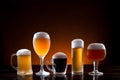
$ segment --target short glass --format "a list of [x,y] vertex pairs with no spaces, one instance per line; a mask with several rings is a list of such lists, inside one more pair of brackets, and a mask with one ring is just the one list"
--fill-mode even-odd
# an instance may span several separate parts
[[[11,63],[12,69],[13,67],[16,71],[17,69],[17,75],[25,76],[26,75],[32,75],[33,73],[32,69],[31,56],[31,51],[27,49],[21,49],[19,50],[18,50],[16,54],[12,54],[11,57]],[[17,66],[16,68],[13,64],[13,57],[16,56],[17,56]]]
[[[53,72],[53,74],[66,74],[67,68],[67,55],[65,53],[61,52],[58,52],[52,56],[52,60],[47,60],[46,62],[46,66],[49,71]],[[49,67],[48,64],[49,63],[51,62],[52,64],[52,68]]]

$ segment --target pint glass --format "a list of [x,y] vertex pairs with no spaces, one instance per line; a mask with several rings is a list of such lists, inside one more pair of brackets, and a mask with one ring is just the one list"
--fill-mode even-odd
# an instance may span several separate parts
[[[27,49],[22,49],[18,50],[16,54],[12,54],[11,59],[11,63],[12,69],[13,67],[16,71],[17,69],[17,75],[22,75],[20,76],[25,75],[29,75],[33,74],[32,68],[31,57],[31,51]],[[14,56],[17,56],[17,67],[14,66],[12,62]]]
[[81,39],[76,39],[72,40],[72,46],[71,44],[72,50],[72,74],[83,74],[83,55],[84,41]]

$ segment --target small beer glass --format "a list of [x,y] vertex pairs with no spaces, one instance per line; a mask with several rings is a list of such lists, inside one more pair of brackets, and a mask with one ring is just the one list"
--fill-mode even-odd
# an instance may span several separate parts
[[[46,65],[47,69],[51,71],[52,72],[54,73],[52,74],[66,74],[67,66],[67,55],[65,53],[61,52],[59,52],[55,53],[52,57],[52,60],[50,60],[46,61]],[[49,61],[50,62],[52,62],[52,70],[48,65]]]

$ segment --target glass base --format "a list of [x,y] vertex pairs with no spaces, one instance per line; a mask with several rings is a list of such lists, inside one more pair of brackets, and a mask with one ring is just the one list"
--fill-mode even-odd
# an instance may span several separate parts
[[75,72],[72,71],[72,75],[83,75],[83,71],[75,71],[77,72],[73,71]]
[[98,70],[90,72],[87,74],[94,76],[95,75],[99,76],[103,75],[103,72],[99,72]]
[[48,72],[44,71],[41,71],[34,73],[38,76],[49,76],[51,74]]

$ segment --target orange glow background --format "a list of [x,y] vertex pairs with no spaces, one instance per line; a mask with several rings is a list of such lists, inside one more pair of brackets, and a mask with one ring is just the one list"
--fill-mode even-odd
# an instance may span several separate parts
[[33,49],[32,39],[35,32],[41,31],[45,31],[49,33],[51,40],[51,46],[49,51],[45,58],[45,61],[51,59],[53,54],[60,51],[66,53],[68,57],[68,64],[71,64],[71,41],[76,38],[80,38],[84,40],[84,53],[83,51],[84,57],[84,64],[91,64],[91,60],[90,62],[86,55],[86,50],[89,43],[96,42],[101,42],[105,44],[107,48],[108,49],[111,42],[110,39],[110,30],[106,9],[104,3],[101,2],[96,0],[86,0],[88,1],[74,2],[68,2],[70,3],[64,2],[44,2],[35,3],[29,2],[25,3],[21,2],[22,3],[16,3],[8,2],[8,4],[6,4],[7,8],[5,8],[5,11],[3,16],[3,20],[2,22],[3,24],[1,32],[2,38],[3,43],[2,43],[4,55],[4,63],[6,64],[10,64],[10,58],[11,54],[15,53],[18,49],[25,48],[31,50],[32,54],[32,61],[33,65],[39,65],[39,59],[37,55]]

